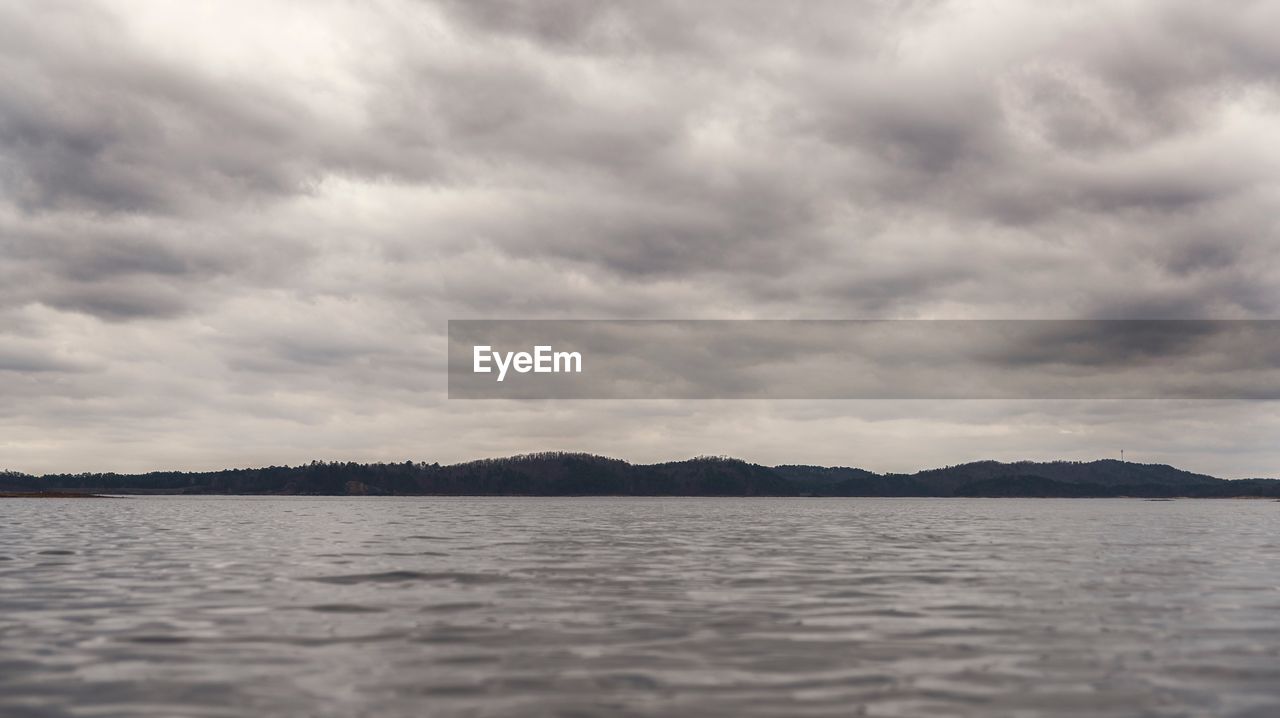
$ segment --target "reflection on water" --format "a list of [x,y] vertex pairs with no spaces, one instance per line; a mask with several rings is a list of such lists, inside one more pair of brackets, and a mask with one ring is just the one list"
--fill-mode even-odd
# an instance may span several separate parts
[[752,716],[1080,716],[1280,716],[1280,503],[1259,501],[840,499],[398,499],[151,497],[108,500],[0,500],[0,715],[624,716],[695,715]]

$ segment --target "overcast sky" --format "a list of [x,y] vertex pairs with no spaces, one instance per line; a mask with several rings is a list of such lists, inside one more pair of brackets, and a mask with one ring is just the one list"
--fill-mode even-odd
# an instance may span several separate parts
[[445,399],[445,320],[468,318],[1280,318],[1280,3],[1104,0],[1097,2],[942,2],[467,0],[428,2],[97,2],[0,0],[0,468],[27,471],[201,469],[338,459],[451,461],[537,450],[586,450],[640,462],[725,453],[764,463],[825,463],[904,471],[977,459],[1129,457],[1227,476],[1280,476],[1280,403],[1199,401],[958,402],[706,401],[464,402]]

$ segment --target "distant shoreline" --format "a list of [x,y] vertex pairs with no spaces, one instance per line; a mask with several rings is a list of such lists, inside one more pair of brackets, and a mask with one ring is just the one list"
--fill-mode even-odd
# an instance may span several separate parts
[[62,491],[30,491],[26,492],[0,492],[0,499],[27,498],[54,498],[58,499],[77,498],[110,498],[112,497],[99,494],[78,492]]
[[67,492],[0,492],[0,499],[113,499],[155,496],[162,497],[291,498],[391,499],[434,498],[462,499],[466,498],[567,499],[802,499],[819,501],[833,499],[941,499],[945,500],[966,499],[1104,500],[1122,500],[1152,502],[1197,501],[1263,501],[1280,503],[1280,498],[1269,496],[1183,496],[1154,498],[1124,495],[1102,496],[938,496],[878,495],[808,495],[658,494],[425,494],[358,494],[284,493],[234,493],[194,492],[178,493],[121,491],[113,494],[102,494]]
[[445,465],[424,462],[368,463],[314,461],[303,465],[197,472],[154,472],[142,474],[93,473],[34,475],[0,472],[0,491],[20,495],[79,497],[106,494],[152,495],[485,496],[920,497],[1031,498],[1280,498],[1280,479],[1225,479],[1183,470],[1164,464],[1144,464],[1107,459],[1092,461],[1007,462],[980,461],[905,474],[875,472],[847,466],[762,465],[725,457],[704,457],[654,464],[639,464],[583,453],[547,452]]

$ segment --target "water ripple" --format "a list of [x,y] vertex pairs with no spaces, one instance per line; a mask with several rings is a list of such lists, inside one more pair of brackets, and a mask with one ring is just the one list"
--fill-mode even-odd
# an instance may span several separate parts
[[0,716],[374,716],[875,716],[1280,716],[1280,552],[1280,513],[1271,502],[1096,500],[531,499],[142,497],[125,502],[0,501]]

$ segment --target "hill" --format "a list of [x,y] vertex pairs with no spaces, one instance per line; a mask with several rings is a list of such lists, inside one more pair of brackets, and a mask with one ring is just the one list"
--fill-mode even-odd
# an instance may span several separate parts
[[1280,497],[1280,481],[1273,479],[1226,480],[1162,465],[1103,460],[1088,462],[1013,462],[982,461],[907,474],[879,474],[858,468],[787,465],[769,467],[725,457],[700,457],[683,461],[644,465],[583,453],[547,452],[445,465],[416,462],[389,463],[313,462],[304,465],[198,472],[154,472],[142,474],[95,473],[34,475],[0,471],[0,492],[64,491],[143,494],[431,495],[624,496],[891,496],[944,497],[967,496],[1031,497]]

